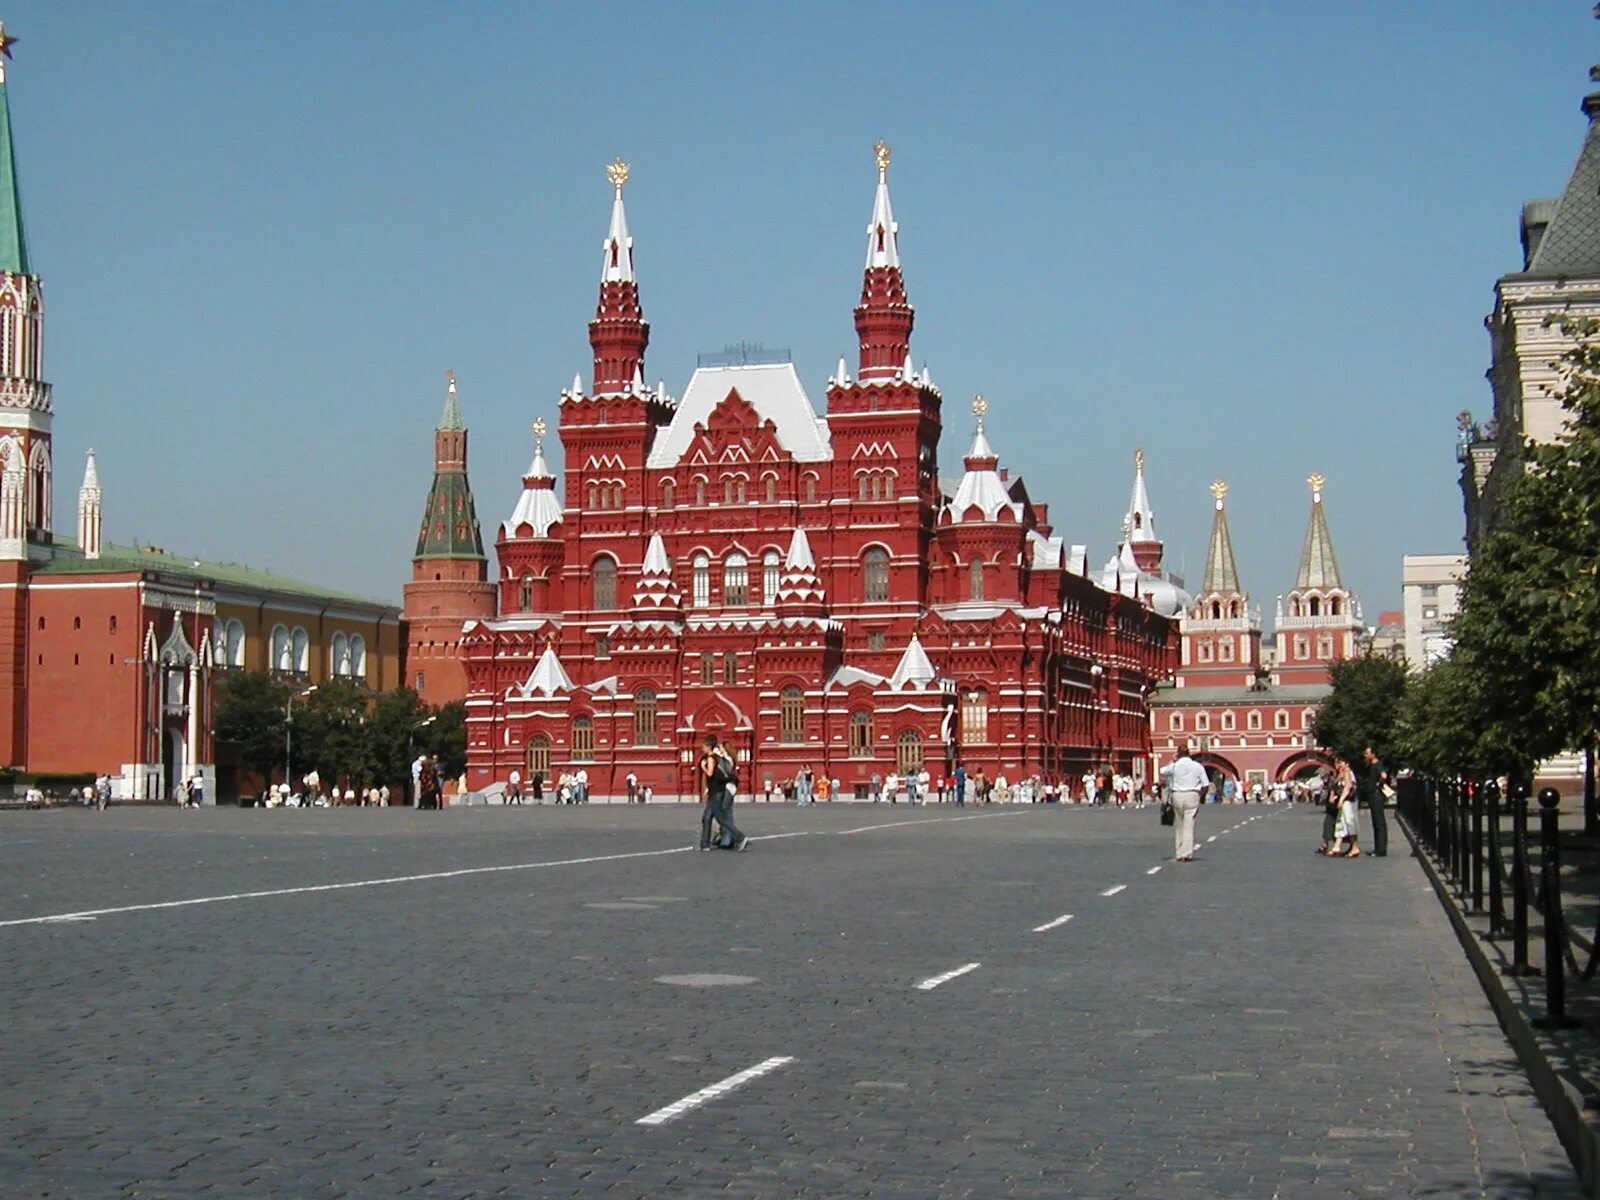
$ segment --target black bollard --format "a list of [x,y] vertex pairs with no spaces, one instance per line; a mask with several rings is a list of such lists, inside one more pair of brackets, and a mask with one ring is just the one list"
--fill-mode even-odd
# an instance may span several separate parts
[[1538,974],[1540,970],[1529,963],[1528,948],[1528,897],[1527,815],[1528,787],[1519,782],[1512,785],[1510,800],[1513,822],[1512,881],[1512,923],[1513,961],[1505,973],[1515,976]]
[[1541,905],[1543,912],[1547,1015],[1532,1022],[1538,1028],[1546,1030],[1573,1029],[1582,1023],[1567,1015],[1565,1007],[1565,985],[1563,956],[1565,933],[1561,904],[1559,868],[1559,793],[1552,787],[1539,791],[1541,850]]
[[1487,936],[1492,939],[1502,938],[1507,933],[1502,878],[1503,865],[1500,838],[1500,789],[1497,781],[1491,780],[1484,787],[1484,796],[1487,813],[1487,834],[1488,884],[1490,928]]
[[1472,912],[1480,915],[1484,910],[1484,817],[1482,787],[1473,780],[1466,784],[1470,793],[1471,835],[1470,847],[1472,890]]
[[1468,823],[1461,779],[1452,779],[1450,787],[1453,829],[1452,834],[1453,856],[1453,870],[1456,896],[1464,904],[1469,894],[1469,868]]

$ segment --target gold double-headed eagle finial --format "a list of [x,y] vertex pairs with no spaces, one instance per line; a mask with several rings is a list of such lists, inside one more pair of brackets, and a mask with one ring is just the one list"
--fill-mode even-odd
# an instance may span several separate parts
[[1137,448],[1135,454],[1135,462],[1136,470],[1141,471],[1143,470],[1145,459],[1143,448]]
[[1214,497],[1218,504],[1220,506],[1229,490],[1229,485],[1224,481],[1219,479],[1213,482],[1210,486],[1209,490]]
[[541,415],[532,423],[532,431],[535,438],[540,440],[547,433],[547,424],[545,418]]
[[875,143],[873,150],[881,181],[885,178],[891,159],[891,151],[889,146],[884,140],[880,139]]
[[455,381],[453,370],[446,370],[445,377],[449,386],[453,388]]
[[1326,479],[1321,473],[1314,473],[1307,478],[1307,482],[1313,494],[1314,499],[1320,499],[1320,495],[1326,483]]
[[990,403],[980,394],[977,394],[972,401],[972,412],[981,419],[986,413]]
[[628,163],[619,156],[606,166],[607,176],[619,196],[629,177],[630,167]]

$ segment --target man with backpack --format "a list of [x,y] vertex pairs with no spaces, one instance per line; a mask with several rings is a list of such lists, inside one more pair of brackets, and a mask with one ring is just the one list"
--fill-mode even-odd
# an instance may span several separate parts
[[711,831],[713,819],[721,826],[720,846],[741,851],[747,849],[749,839],[739,831],[732,821],[732,797],[737,785],[736,766],[728,750],[720,745],[716,734],[707,734],[699,766],[705,792],[705,802],[701,819],[700,851],[713,850]]

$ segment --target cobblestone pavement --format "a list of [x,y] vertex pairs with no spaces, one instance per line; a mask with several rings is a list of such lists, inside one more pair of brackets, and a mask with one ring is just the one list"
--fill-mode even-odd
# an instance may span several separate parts
[[1311,855],[1321,814],[1239,806],[1202,810],[1200,861],[1178,866],[1153,811],[739,806],[750,852],[693,853],[697,814],[690,807],[409,810],[72,810],[0,816],[0,1197],[728,1196],[749,1197],[1576,1197],[1577,1183],[1416,864],[1406,857],[1335,863]]

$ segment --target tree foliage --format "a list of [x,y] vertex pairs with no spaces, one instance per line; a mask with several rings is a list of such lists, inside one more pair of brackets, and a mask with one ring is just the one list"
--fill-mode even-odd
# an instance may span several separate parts
[[285,708],[291,690],[269,672],[245,672],[226,676],[217,693],[213,717],[213,738],[235,745],[245,766],[266,780],[283,765]]
[[1331,672],[1333,690],[1317,712],[1312,732],[1318,742],[1349,762],[1357,764],[1363,751],[1370,746],[1387,760],[1395,749],[1398,718],[1407,687],[1407,671],[1405,665],[1386,658],[1370,656],[1346,660],[1332,665]]

